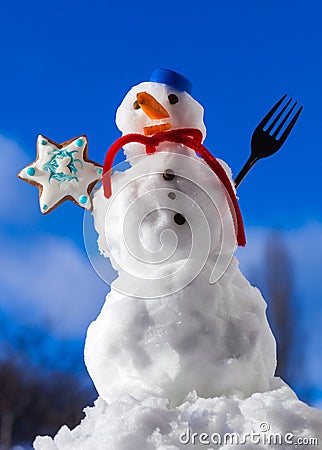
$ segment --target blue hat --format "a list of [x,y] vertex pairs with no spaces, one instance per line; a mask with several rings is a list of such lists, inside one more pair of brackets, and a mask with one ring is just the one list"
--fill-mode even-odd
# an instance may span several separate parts
[[174,88],[179,91],[185,91],[190,94],[192,90],[192,83],[187,78],[180,74],[174,71],[167,69],[162,68],[160,69],[155,69],[152,74],[149,81],[166,84]]

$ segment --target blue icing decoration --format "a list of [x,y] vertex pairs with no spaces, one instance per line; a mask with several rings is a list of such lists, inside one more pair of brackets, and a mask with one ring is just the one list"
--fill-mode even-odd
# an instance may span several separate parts
[[49,208],[48,207],[45,203],[43,206],[43,210],[45,211]]
[[88,197],[85,195],[83,195],[79,197],[79,201],[82,205],[83,204],[87,203]]
[[77,145],[75,146],[82,147],[84,143],[84,140],[82,139],[77,139],[75,143]]
[[29,167],[26,172],[28,172],[26,173],[30,176],[33,176],[35,173],[35,169],[33,167]]
[[101,175],[103,171],[103,169],[102,168],[98,168],[97,171],[97,173]]
[[47,141],[43,139],[41,141],[41,145],[46,145],[47,143]]
[[[83,169],[83,164],[80,159],[74,158],[74,153],[77,153],[77,150],[69,151],[65,148],[57,149],[47,153],[49,155],[53,155],[49,161],[45,165],[44,163],[43,169],[50,172],[50,174],[48,182],[50,183],[51,179],[55,179],[60,183],[68,182],[74,180],[79,181],[76,175],[80,169],[76,165],[77,162]],[[69,161],[67,165],[66,165],[70,173],[58,172],[59,168],[59,164],[58,160],[62,160],[67,158]]]

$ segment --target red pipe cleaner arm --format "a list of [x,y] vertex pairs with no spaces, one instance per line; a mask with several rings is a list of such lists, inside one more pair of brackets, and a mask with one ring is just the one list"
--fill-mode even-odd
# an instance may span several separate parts
[[[103,184],[104,194],[107,199],[111,196],[111,188],[110,171],[112,168],[113,162],[116,155],[121,148],[127,144],[134,142],[142,144],[146,146],[146,152],[149,154],[156,152],[156,146],[161,142],[166,141],[170,141],[178,143],[182,143],[184,137],[187,137],[191,142],[188,146],[191,147],[191,144],[195,140],[201,143],[202,138],[202,134],[200,130],[193,128],[186,128],[182,129],[177,129],[165,132],[158,133],[150,137],[137,133],[133,133],[122,136],[113,143],[106,154],[103,169]],[[189,135],[192,139],[188,138]]]
[[179,129],[176,129],[168,131],[162,132],[156,134],[150,138],[152,143],[152,150],[146,152],[149,153],[153,153],[156,149],[155,147],[161,142],[167,141],[175,143],[182,144],[194,149],[192,145],[201,144],[202,138],[202,133],[199,129],[191,128],[183,128]]
[[125,145],[132,142],[136,142],[146,146],[146,152],[149,154],[155,152],[160,142],[167,141],[184,145],[192,149],[201,156],[219,178],[224,186],[233,206],[228,202],[231,212],[233,220],[236,217],[237,226],[235,227],[237,242],[239,246],[246,246],[246,240],[242,216],[239,207],[234,189],[224,169],[216,159],[201,142],[202,138],[202,134],[200,130],[192,128],[182,128],[158,133],[150,137],[136,133],[128,134],[119,138],[112,144],[107,153],[105,158],[103,170],[103,184],[104,194],[107,199],[111,196],[111,185],[110,172],[115,156],[120,149]]
[[107,152],[105,157],[103,169],[102,180],[105,198],[109,198],[111,195],[111,184],[110,171],[112,167],[114,159],[119,150],[124,146],[129,143],[134,142],[140,143],[144,145],[149,145],[149,138],[143,135],[137,133],[128,134],[123,136],[118,139],[112,144]]
[[220,179],[229,195],[230,198],[233,205],[233,211],[230,204],[228,201],[233,221],[234,219],[234,212],[236,216],[237,228],[236,232],[237,242],[239,246],[246,246],[246,239],[242,216],[240,210],[235,192],[226,172],[222,166],[204,146],[201,143],[198,150],[195,150],[199,153]]

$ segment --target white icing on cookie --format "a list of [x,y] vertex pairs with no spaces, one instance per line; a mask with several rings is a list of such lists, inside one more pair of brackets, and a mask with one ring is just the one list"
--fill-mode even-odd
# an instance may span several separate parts
[[40,208],[42,213],[47,213],[54,209],[58,204],[67,199],[73,200],[80,206],[87,209],[91,207],[90,193],[95,183],[101,179],[102,171],[101,166],[87,159],[87,139],[84,135],[69,141],[59,144],[39,134],[37,141],[37,158],[33,163],[27,166],[19,173],[19,177],[28,182],[37,186],[40,190]]

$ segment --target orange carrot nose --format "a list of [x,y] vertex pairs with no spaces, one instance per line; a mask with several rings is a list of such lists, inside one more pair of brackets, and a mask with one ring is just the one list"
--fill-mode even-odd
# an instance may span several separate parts
[[168,112],[153,96],[146,92],[141,92],[137,94],[137,101],[139,105],[145,113],[150,119],[158,119],[169,118],[170,116]]

